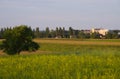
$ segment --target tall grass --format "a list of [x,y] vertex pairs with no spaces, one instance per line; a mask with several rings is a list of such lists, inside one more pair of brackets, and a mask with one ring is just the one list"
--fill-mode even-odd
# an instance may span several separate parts
[[1,57],[0,60],[0,79],[120,79],[120,60],[120,56],[114,56],[110,55],[106,56],[92,56],[88,55],[84,56],[72,55],[36,55],[31,55],[27,56],[17,56]]

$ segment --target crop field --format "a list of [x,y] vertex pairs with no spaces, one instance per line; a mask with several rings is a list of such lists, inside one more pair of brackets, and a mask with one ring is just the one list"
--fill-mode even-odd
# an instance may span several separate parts
[[27,52],[25,51],[20,54],[22,55],[19,55],[9,56],[5,54],[1,54],[0,57],[0,79],[120,79],[120,40],[89,40],[65,39],[35,39],[34,41],[38,42],[40,44],[40,48],[38,51],[34,52]]

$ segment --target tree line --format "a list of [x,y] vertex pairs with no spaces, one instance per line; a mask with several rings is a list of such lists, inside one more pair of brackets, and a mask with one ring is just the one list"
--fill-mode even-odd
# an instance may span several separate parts
[[[95,39],[119,39],[120,37],[120,30],[115,30],[107,31],[109,32],[105,35],[104,36],[98,33],[99,32],[92,33],[90,32],[88,33],[83,30],[78,30],[74,29],[71,27],[70,26],[68,30],[67,30],[63,27],[57,27],[53,30],[52,28],[51,31],[49,27],[45,27],[47,28],[44,30],[40,30],[40,28],[38,27],[34,28],[36,29],[31,29],[33,33],[35,38],[72,38],[87,39],[92,39],[90,38]],[[9,29],[13,29],[15,27],[11,28],[1,28],[0,31],[0,38],[3,39],[3,35],[5,31]],[[29,28],[31,28],[30,26]]]

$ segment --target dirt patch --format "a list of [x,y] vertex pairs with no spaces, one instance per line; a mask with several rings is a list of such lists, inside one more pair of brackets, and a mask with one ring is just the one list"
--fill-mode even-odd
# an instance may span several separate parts
[[2,51],[0,49],[0,56],[4,55],[8,55],[6,54]]
[[116,46],[120,46],[120,42],[112,42],[106,41],[108,42],[102,41],[98,41],[100,42],[96,41],[83,41],[69,40],[55,40],[51,39],[53,40],[47,39],[49,40],[45,39],[47,40],[41,39],[35,39],[37,40],[33,40],[39,43],[50,43],[63,44],[67,44],[80,45],[107,45]]

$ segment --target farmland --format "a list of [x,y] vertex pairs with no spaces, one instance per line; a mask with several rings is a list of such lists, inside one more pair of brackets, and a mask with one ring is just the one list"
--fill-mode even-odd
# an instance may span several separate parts
[[0,79],[120,79],[120,75],[119,77],[120,71],[120,40],[90,40],[66,39],[35,39],[34,41],[38,42],[40,44],[40,48],[38,51],[34,52],[22,52],[21,55],[7,56],[9,55],[1,55],[0,58]]

